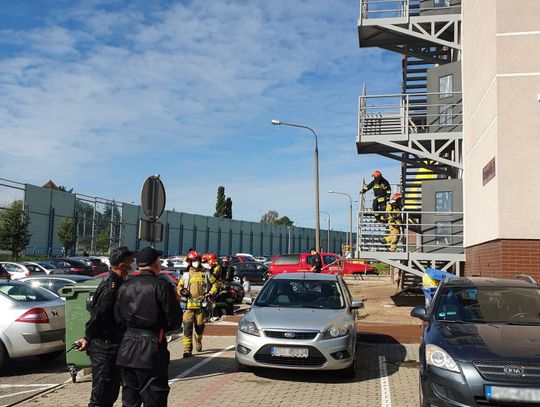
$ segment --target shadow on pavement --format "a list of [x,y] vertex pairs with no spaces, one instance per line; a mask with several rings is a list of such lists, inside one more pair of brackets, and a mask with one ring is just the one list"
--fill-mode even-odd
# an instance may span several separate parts
[[417,287],[412,287],[403,290],[395,294],[390,297],[396,306],[401,307],[408,307],[423,306],[425,303],[425,298],[421,289]]
[[12,359],[4,372],[0,376],[21,376],[30,374],[47,373],[67,373],[68,370],[65,356],[60,356],[53,359],[44,359],[36,357],[28,357]]

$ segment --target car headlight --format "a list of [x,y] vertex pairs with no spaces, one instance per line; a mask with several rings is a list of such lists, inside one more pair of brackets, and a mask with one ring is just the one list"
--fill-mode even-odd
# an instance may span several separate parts
[[323,334],[322,340],[323,339],[332,339],[346,336],[348,335],[350,330],[350,326],[346,325],[336,326],[336,325],[328,328]]
[[242,319],[239,323],[239,330],[245,333],[256,336],[260,336],[259,330],[258,329],[254,322],[243,320]]
[[427,364],[443,369],[459,373],[460,371],[459,367],[449,354],[441,348],[435,345],[429,344],[426,347],[425,352],[426,360]]

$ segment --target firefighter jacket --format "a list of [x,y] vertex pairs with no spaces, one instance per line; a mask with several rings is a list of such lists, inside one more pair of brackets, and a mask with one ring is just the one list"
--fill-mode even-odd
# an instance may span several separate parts
[[[197,268],[197,269],[190,267],[188,272],[184,273],[179,281],[177,289],[182,298],[182,301],[186,303],[186,309],[198,309],[202,308],[202,304],[207,293],[208,295],[214,296],[218,293],[218,286],[217,281],[211,273],[207,273],[202,267]],[[207,291],[207,283],[211,287]]]
[[114,272],[110,272],[108,277],[102,280],[95,292],[89,305],[88,310],[90,314],[90,320],[86,323],[85,338],[89,343],[94,339],[99,339],[118,344],[121,340],[125,330],[116,323],[114,313],[114,309],[117,299],[118,291],[124,282],[122,278]]
[[165,337],[165,332],[180,329],[182,312],[173,289],[168,282],[160,279],[150,270],[142,269],[140,274],[126,281],[119,290],[115,310],[116,323],[126,330],[118,351],[117,365],[127,367],[139,369],[147,369],[160,368],[169,364],[169,354]]
[[396,203],[388,203],[386,207],[386,214],[388,225],[393,226],[400,226],[402,223],[401,208],[400,206],[395,204]]
[[380,178],[377,178],[372,181],[362,189],[361,193],[364,193],[372,189],[376,200],[379,202],[383,202],[387,201],[390,197],[391,193],[391,187],[389,183],[385,178],[381,176]]

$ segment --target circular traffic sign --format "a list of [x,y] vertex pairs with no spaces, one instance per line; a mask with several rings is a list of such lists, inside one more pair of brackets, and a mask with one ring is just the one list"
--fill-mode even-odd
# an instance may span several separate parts
[[156,219],[160,217],[165,208],[166,196],[163,184],[158,175],[148,177],[144,183],[141,193],[141,204],[145,215],[152,219]]

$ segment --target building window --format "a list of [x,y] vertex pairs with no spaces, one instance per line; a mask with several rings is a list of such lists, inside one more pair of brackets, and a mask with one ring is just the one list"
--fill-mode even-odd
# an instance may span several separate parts
[[452,228],[451,222],[435,222],[436,228],[435,245],[450,245],[451,240]]
[[453,74],[443,76],[439,77],[439,94],[441,99],[444,98],[450,97],[452,96],[453,88]]
[[442,125],[451,125],[453,124],[452,105],[440,105],[439,108],[439,124]]
[[452,212],[453,209],[452,204],[452,200],[453,196],[451,191],[445,191],[441,192],[435,192],[435,211],[438,213],[445,213]]
[[450,7],[450,0],[434,0],[434,6],[435,8]]

